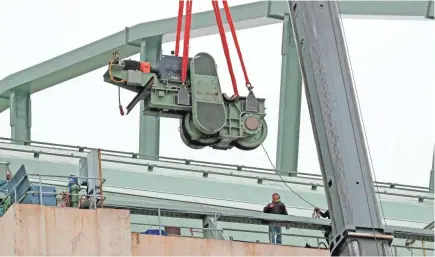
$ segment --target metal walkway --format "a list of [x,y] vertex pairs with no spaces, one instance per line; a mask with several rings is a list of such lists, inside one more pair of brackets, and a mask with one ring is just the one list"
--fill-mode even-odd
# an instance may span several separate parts
[[[137,197],[144,199],[153,199],[157,198],[168,201],[180,201],[188,203],[199,203],[231,208],[237,208],[260,211],[268,201],[272,192],[278,192],[289,208],[289,214],[297,216],[311,217],[312,207],[301,200],[288,190],[277,175],[273,174],[271,170],[215,163],[160,157],[160,161],[151,161],[139,159],[138,154],[122,152],[102,150],[103,177],[107,180],[103,191],[118,194],[119,199],[126,200],[121,195],[130,195],[130,199]],[[8,139],[3,139],[0,143],[0,153],[2,160],[10,163],[11,170],[16,171],[23,163],[29,173],[45,175],[63,175],[78,174],[79,158],[86,156],[88,148],[75,146],[57,145],[45,143],[32,143],[32,147],[7,143]],[[377,182],[386,218],[387,225],[421,228],[433,221],[433,195],[428,188],[390,183]],[[326,207],[323,185],[319,175],[299,173],[297,177],[284,177],[286,183],[310,202],[322,208]]]

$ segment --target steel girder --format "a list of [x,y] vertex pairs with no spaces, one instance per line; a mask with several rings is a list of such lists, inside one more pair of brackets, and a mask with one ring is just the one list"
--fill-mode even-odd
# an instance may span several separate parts
[[[113,189],[105,193],[108,198],[104,203],[105,208],[122,209],[129,210],[131,214],[152,216],[156,216],[189,219],[202,219],[206,216],[216,216],[220,222],[227,222],[258,225],[276,225],[284,227],[315,230],[325,230],[330,228],[330,221],[326,219],[320,219],[290,215],[274,215],[264,213],[260,211],[249,210],[240,208],[218,206],[213,204],[195,203],[178,200],[167,200],[157,197],[142,197],[136,194],[131,194],[119,192],[114,192]],[[412,240],[418,240],[432,242],[434,241],[434,235],[433,230],[404,227],[402,226],[386,226],[386,229],[392,232],[396,238]],[[58,181],[54,180],[50,181],[46,179],[42,180],[43,185],[59,186],[63,189],[65,185]],[[38,183],[38,179],[29,178],[31,182]],[[134,201],[138,197],[142,199],[139,201]],[[121,199],[126,196],[128,200]]]
[[[103,150],[103,176],[106,180],[105,188],[116,193],[138,194],[142,197],[158,197],[170,200],[187,200],[192,202],[210,203],[231,208],[235,206],[242,206],[247,209],[257,210],[261,209],[263,204],[268,202],[271,192],[278,192],[289,206],[291,214],[301,216],[311,216],[312,208],[289,191],[276,174],[266,173],[266,170],[250,167],[243,167],[162,157],[159,161],[151,161],[137,158],[137,154],[114,151]],[[0,154],[3,160],[9,162],[12,171],[17,170],[23,163],[30,173],[37,173],[48,176],[78,174],[78,168],[79,158],[86,156],[87,148],[81,147],[56,145],[57,149],[49,145],[38,142],[28,146],[5,143],[0,143]],[[377,182],[383,203],[386,218],[396,225],[408,226],[409,222],[414,223],[427,223],[433,221],[433,197],[428,188],[399,185]],[[285,181],[304,198],[321,208],[325,208],[325,197],[319,175],[301,174],[297,177],[284,177]]]
[[[175,31],[176,17],[166,19],[148,22],[136,25],[97,41],[26,69],[8,76],[0,81],[0,113],[9,107],[9,97],[12,90],[19,90],[34,93],[97,69],[103,67],[111,57],[112,52],[116,50],[121,53],[121,59],[139,53],[141,40],[159,35],[164,35],[162,43],[175,41]],[[342,1],[340,5],[342,14],[349,15],[364,15],[422,17],[426,16],[433,19],[433,0],[425,1]],[[273,24],[281,23],[287,10],[286,3],[282,1],[261,1],[232,7],[232,13],[235,26],[238,30]],[[192,26],[191,37],[198,37],[217,34],[213,11],[194,13],[192,20]]]

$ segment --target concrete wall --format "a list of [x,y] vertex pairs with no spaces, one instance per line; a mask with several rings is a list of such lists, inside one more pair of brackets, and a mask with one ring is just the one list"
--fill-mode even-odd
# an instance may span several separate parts
[[328,256],[329,252],[324,250],[310,249],[295,247],[213,240],[181,237],[142,235],[130,232],[130,216],[128,211],[109,209],[98,209],[97,211],[68,208],[47,207],[36,205],[13,205],[0,220],[0,256],[6,256],[63,256],[67,255],[78,256],[182,256],[190,255],[249,256],[267,255],[272,256]]
[[0,255],[19,256],[29,256],[52,255],[63,256],[67,255],[78,256],[89,255],[94,256],[131,255],[131,245],[130,216],[128,211],[107,209],[98,209],[97,211],[68,208],[47,207],[36,205],[24,205],[13,205],[0,220]]
[[329,251],[286,246],[279,246],[264,244],[247,243],[207,239],[202,239],[171,236],[155,236],[132,233],[132,237],[131,241],[132,247],[132,254],[135,256],[329,256]]

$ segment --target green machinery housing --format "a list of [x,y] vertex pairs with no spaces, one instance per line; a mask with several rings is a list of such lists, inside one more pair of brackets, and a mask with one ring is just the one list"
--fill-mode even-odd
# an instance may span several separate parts
[[182,84],[181,77],[181,71],[182,57],[167,55],[163,55],[158,64],[154,65],[149,63],[130,60],[119,60],[119,53],[115,53],[107,71],[104,75],[104,81],[136,93],[137,94],[127,107],[127,115],[138,102],[144,101],[144,115],[157,116],[180,119],[180,135],[183,142],[188,146],[195,149],[200,149],[209,146],[215,149],[226,150],[235,147],[242,150],[253,150],[262,144],[267,136],[267,125],[265,121],[265,99],[256,98],[252,91],[245,97],[240,96],[234,98],[222,93],[217,71],[217,66],[212,56],[207,53],[200,53],[189,59],[186,83]]

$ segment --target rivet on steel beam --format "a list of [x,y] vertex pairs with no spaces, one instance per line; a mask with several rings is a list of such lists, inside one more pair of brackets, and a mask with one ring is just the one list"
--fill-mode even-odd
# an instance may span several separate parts
[[154,166],[152,165],[148,165],[148,171],[153,171]]
[[84,152],[84,147],[79,147],[79,152]]
[[258,184],[262,184],[263,183],[263,179],[259,178],[258,177],[257,182]]
[[424,201],[424,197],[418,197],[418,202],[422,203]]
[[203,175],[204,178],[207,178],[208,176],[208,172],[204,172]]
[[191,161],[186,159],[185,162],[186,165],[188,165],[192,162]]
[[38,152],[34,152],[33,157],[35,158],[39,158],[39,154],[40,155]]
[[25,141],[24,144],[25,145],[27,146],[31,144],[30,143],[29,141]]
[[242,171],[243,166],[239,166],[238,164],[237,169],[237,171]]
[[390,188],[395,188],[396,185],[394,184],[390,184]]
[[315,184],[314,183],[311,187],[312,190],[317,190],[317,185]]
[[133,153],[132,156],[132,158],[136,159],[138,156],[137,154]]

